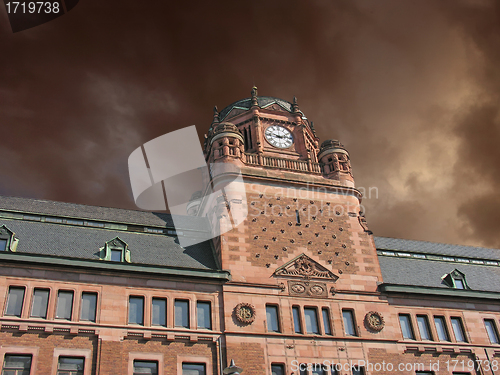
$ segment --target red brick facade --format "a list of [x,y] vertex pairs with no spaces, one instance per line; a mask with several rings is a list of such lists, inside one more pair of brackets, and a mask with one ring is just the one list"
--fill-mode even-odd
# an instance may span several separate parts
[[[58,355],[85,358],[85,374],[132,374],[134,360],[155,361],[162,375],[182,374],[182,363],[205,364],[206,374],[219,374],[232,358],[246,375],[270,375],[272,364],[284,366],[285,373],[299,375],[297,365],[324,363],[339,365],[339,374],[352,374],[350,365],[364,365],[365,374],[414,374],[418,371],[430,371],[437,375],[457,373],[476,373],[471,364],[482,374],[500,374],[495,364],[500,354],[500,346],[490,343],[483,320],[491,318],[498,327],[500,306],[497,301],[469,298],[383,293],[378,286],[384,282],[373,238],[361,213],[361,194],[355,187],[347,151],[337,142],[326,143],[320,147],[313,128],[294,102],[288,110],[276,103],[264,108],[258,103],[255,91],[249,110],[234,107],[222,120],[233,124],[220,124],[217,112],[206,142],[205,151],[208,162],[227,162],[240,166],[245,181],[248,216],[244,223],[214,240],[214,252],[222,269],[231,272],[230,282],[178,275],[166,277],[144,271],[129,273],[123,271],[64,268],[64,266],[20,263],[0,265],[0,305],[2,309],[0,339],[0,360],[6,354],[28,354],[32,356],[32,375],[56,374]],[[284,127],[292,133],[293,145],[285,150],[274,147],[266,140],[265,130],[272,125]],[[34,289],[50,290],[46,319],[30,317]],[[9,287],[22,287],[25,291],[21,317],[9,316],[6,312]],[[72,291],[74,295],[71,320],[56,319],[57,291]],[[82,293],[97,293],[97,321],[80,321]],[[166,325],[158,327],[152,324],[152,298],[166,299]],[[189,300],[189,327],[175,327],[175,300]],[[129,324],[130,296],[143,298],[143,324]],[[197,328],[197,301],[210,302],[211,329]],[[435,316],[443,316],[450,340],[440,342],[433,320]],[[422,340],[416,315],[427,317],[433,340]],[[403,338],[399,320],[399,314],[409,315],[414,338]],[[466,342],[458,342],[451,325],[451,318],[461,318]],[[270,331],[266,307],[276,308],[278,330]],[[354,332],[347,334],[343,311],[350,311],[354,319]],[[306,332],[314,323],[314,313],[318,332]],[[218,224],[223,225],[226,219],[222,216]],[[225,202],[230,210],[234,202]]]

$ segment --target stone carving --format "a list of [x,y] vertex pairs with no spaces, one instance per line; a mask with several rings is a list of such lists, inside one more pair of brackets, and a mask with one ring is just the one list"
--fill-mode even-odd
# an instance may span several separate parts
[[235,307],[234,312],[234,314],[236,319],[243,324],[251,324],[255,320],[256,314],[255,308],[252,304],[246,303],[240,303]]
[[275,271],[274,276],[286,276],[299,277],[307,279],[327,279],[335,281],[339,278],[330,271],[306,255],[304,253],[298,257],[292,260],[286,264],[280,267]]
[[289,289],[289,294],[293,296],[314,297],[328,297],[328,291],[327,287],[325,283],[296,281],[288,281]]
[[376,332],[380,332],[384,327],[385,326],[385,322],[382,315],[378,312],[374,311],[369,311],[365,316],[364,321],[365,325],[368,329]]

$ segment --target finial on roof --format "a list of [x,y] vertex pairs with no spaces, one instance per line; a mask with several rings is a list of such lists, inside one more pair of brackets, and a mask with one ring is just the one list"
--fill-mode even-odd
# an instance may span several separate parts
[[217,106],[214,106],[213,113],[214,111],[213,119],[213,123],[218,123],[220,122],[218,109]]
[[256,106],[258,105],[257,96],[258,95],[257,88],[258,87],[254,86],[251,91],[252,106]]
[[314,136],[316,137],[316,132],[314,127],[314,123],[312,120],[310,123],[311,130]]
[[295,95],[293,99],[292,112],[296,113],[299,112],[299,107],[297,101],[297,97],[296,99]]

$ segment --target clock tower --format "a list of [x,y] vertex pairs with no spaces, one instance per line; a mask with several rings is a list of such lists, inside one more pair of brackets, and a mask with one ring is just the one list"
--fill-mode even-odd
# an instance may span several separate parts
[[[224,163],[238,167],[245,185],[244,196],[231,195],[219,200],[217,209],[205,212],[207,204],[200,203],[198,215],[208,216],[213,225],[224,229],[232,212],[242,210],[241,204],[247,204],[247,218],[229,231],[221,230],[221,235],[214,240],[214,246],[221,268],[230,271],[232,280],[224,285],[223,303],[228,358],[234,358],[250,374],[260,374],[269,364],[265,352],[287,352],[285,340],[271,345],[267,339],[258,339],[259,335],[271,334],[270,317],[274,307],[281,311],[275,327],[278,332],[292,334],[297,331],[297,318],[289,314],[293,307],[317,306],[318,315],[323,310],[323,319],[331,320],[331,329],[340,332],[344,329],[337,315],[342,314],[339,302],[357,293],[362,293],[357,309],[362,316],[370,311],[370,296],[378,295],[377,287],[382,278],[373,239],[360,208],[362,194],[355,188],[348,150],[337,140],[320,141],[311,122],[299,108],[296,97],[290,102],[273,97],[259,96],[254,86],[250,97],[236,102],[219,111],[215,107],[213,121],[205,137],[204,150],[207,164]],[[211,175],[213,190],[217,190],[218,180]],[[309,343],[306,339],[303,343],[303,350],[310,350]],[[256,356],[249,363],[249,352]],[[241,341],[250,349],[241,349]],[[330,354],[317,352],[318,356]]]

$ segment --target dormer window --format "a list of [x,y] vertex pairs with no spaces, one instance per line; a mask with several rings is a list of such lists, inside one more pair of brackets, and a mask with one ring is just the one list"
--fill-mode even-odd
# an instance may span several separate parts
[[109,260],[116,262],[122,262],[123,260],[122,255],[123,253],[121,249],[111,249],[111,259]]
[[127,244],[122,240],[118,237],[105,243],[105,246],[101,250],[100,256],[101,260],[105,260],[115,262],[126,262],[130,263],[130,251]]
[[0,251],[9,251],[14,252],[16,251],[19,240],[14,237],[15,233],[13,232],[4,225],[0,227]]
[[470,289],[466,283],[465,274],[456,269],[455,270],[443,276],[442,279],[444,284],[452,288],[459,289]]

